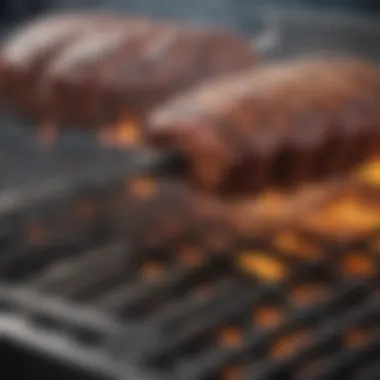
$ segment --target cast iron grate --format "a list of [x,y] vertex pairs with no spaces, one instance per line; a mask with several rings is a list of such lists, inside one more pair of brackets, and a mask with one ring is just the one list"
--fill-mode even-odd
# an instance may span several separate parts
[[[54,148],[42,147],[31,131],[18,129],[8,120],[2,124],[12,128],[0,128],[0,310],[1,355],[10,355],[5,362],[12,367],[12,357],[23,357],[34,377],[72,379],[74,374],[84,379],[175,380],[278,380],[323,380],[344,378],[348,380],[373,380],[379,378],[380,332],[380,233],[376,230],[370,236],[341,242],[297,231],[291,245],[277,244],[278,237],[235,239],[231,231],[215,223],[202,223],[189,212],[186,195],[177,191],[178,183],[160,183],[157,190],[149,181],[134,183],[134,179],[110,181],[134,156],[133,152],[104,148],[87,137],[66,133]],[[346,46],[352,25],[345,26],[333,37],[325,24],[315,27],[316,31],[300,33],[291,29],[305,30],[305,25],[292,19],[288,27],[279,25],[283,47],[273,54],[277,56],[315,50],[326,46],[326,39],[321,37],[321,27],[333,45],[330,50],[350,50],[370,56],[376,55],[368,37],[376,40],[373,28],[362,28],[366,43]]]
[[55,254],[59,244],[42,261],[36,260],[42,252],[30,251],[29,261],[41,263],[20,273],[16,270],[22,261],[15,257],[6,257],[7,270],[0,273],[2,280],[0,296],[2,312],[12,316],[14,328],[8,329],[9,336],[36,346],[41,350],[98,372],[126,378],[211,380],[216,379],[335,379],[343,375],[348,379],[372,379],[380,349],[379,336],[380,296],[378,239],[376,235],[352,242],[334,243],[301,235],[298,246],[291,249],[279,248],[273,244],[277,239],[242,241],[232,249],[210,248],[206,229],[202,234],[189,232],[167,246],[136,249],[122,240],[99,244],[85,249],[79,246],[74,255],[67,250],[58,260]]
[[[357,240],[340,242],[301,232],[293,232],[291,245],[276,235],[263,238],[237,238],[224,225],[191,218],[184,193],[178,192],[174,182],[137,182],[132,178],[114,181],[112,176],[83,187],[78,177],[86,173],[89,166],[96,167],[90,174],[98,175],[112,166],[125,165],[129,153],[100,147],[94,142],[63,137],[59,146],[42,148],[27,130],[1,128],[0,151],[5,160],[2,193],[14,194],[14,190],[37,183],[41,190],[57,174],[73,185],[56,196],[62,189],[54,186],[42,196],[24,204],[22,195],[0,214],[2,224],[0,264],[0,327],[8,343],[64,364],[105,378],[206,380],[227,379],[333,379],[344,375],[346,379],[370,379],[377,374],[376,359],[380,353],[380,276],[378,233]],[[92,150],[93,156],[82,148],[86,143]],[[6,170],[11,161],[16,170]],[[33,165],[24,170],[28,161]]]

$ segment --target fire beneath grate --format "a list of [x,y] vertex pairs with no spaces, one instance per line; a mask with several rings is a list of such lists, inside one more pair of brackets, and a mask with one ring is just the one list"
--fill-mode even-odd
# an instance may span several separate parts
[[[378,164],[374,162],[355,176],[351,187],[319,211],[306,215],[302,229],[282,229],[267,236],[239,236],[221,221],[197,219],[193,209],[194,199],[179,184],[169,180],[155,181],[149,178],[121,178],[111,181],[101,175],[133,158],[133,151],[107,148],[88,138],[75,133],[62,136],[56,144],[41,147],[41,141],[28,130],[0,128],[1,179],[0,210],[2,225],[0,239],[0,329],[9,347],[21,347],[44,364],[32,366],[38,377],[42,378],[46,360],[105,379],[239,380],[244,379],[337,379],[368,380],[377,378],[380,349],[380,257]],[[105,179],[85,186],[78,185],[84,172]],[[61,178],[62,187],[56,186],[41,195],[54,178]],[[25,202],[30,194],[32,189],[41,196]],[[50,378],[63,372],[49,368]]]
[[[340,240],[309,231],[281,231],[268,238],[247,237],[236,240],[231,232],[216,224],[203,224],[187,215],[183,198],[177,201],[175,184],[155,183],[148,179],[129,179],[128,184],[123,180],[92,192],[90,188],[50,204],[42,202],[25,212],[6,216],[2,230],[0,264],[0,325],[7,340],[40,355],[105,378],[206,380],[217,379],[336,379],[342,376],[347,379],[375,379],[378,372],[377,360],[380,353],[380,254],[375,219],[371,220],[367,236]],[[34,157],[41,155],[41,166],[27,177],[34,180],[66,159],[46,162],[49,152],[38,149]],[[344,201],[345,207],[335,207],[334,212],[342,216],[353,211]],[[353,194],[350,201],[367,199]],[[167,233],[164,242],[160,240],[164,228]],[[146,225],[144,230],[134,228]]]

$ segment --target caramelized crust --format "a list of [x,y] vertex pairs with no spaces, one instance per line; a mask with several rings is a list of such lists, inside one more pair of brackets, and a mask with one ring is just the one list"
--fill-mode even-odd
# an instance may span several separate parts
[[204,79],[230,73],[249,66],[256,60],[250,45],[233,34],[220,30],[195,29],[168,22],[150,20],[110,14],[93,12],[50,16],[34,21],[10,37],[4,44],[0,54],[2,83],[3,90],[18,110],[37,118],[58,122],[100,124],[112,122],[121,117],[140,118],[155,105],[176,92],[194,85]]
[[380,135],[380,71],[371,65],[354,59],[334,58],[306,58],[298,60],[276,63],[259,68],[250,69],[223,79],[209,81],[163,104],[149,116],[147,133],[152,144],[161,148],[175,149],[181,152],[188,164],[190,175],[203,188],[229,195],[236,193],[258,191],[269,184],[292,185],[301,182],[336,176],[377,151]]
[[108,14],[96,13],[83,14],[79,13],[74,13],[53,15],[33,21],[13,34],[3,43],[0,55],[0,69],[1,87],[6,96],[23,112],[34,112],[38,100],[36,96],[36,88],[40,76],[48,62],[61,52],[75,40],[100,28],[106,29],[118,22],[117,17]]

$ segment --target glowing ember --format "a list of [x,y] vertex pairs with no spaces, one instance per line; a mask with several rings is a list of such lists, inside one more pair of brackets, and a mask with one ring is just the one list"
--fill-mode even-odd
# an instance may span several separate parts
[[273,346],[270,352],[271,356],[275,358],[282,358],[290,356],[301,349],[310,339],[310,332],[303,330],[294,333],[286,336],[278,340]]
[[369,232],[380,225],[380,209],[379,205],[365,204],[358,199],[357,200],[354,195],[337,200],[320,212],[311,215],[305,219],[305,224],[309,229],[327,234],[336,233],[341,233],[346,235],[358,233],[364,233]]
[[129,147],[139,145],[141,140],[141,130],[138,124],[131,120],[124,120],[111,126],[106,126],[102,128],[99,134],[100,141],[104,144],[110,145],[119,146]]
[[373,263],[371,259],[358,252],[359,253],[351,254],[345,257],[343,262],[341,268],[342,273],[349,276],[366,276],[364,277],[372,276],[376,274],[375,263]]
[[281,263],[277,260],[273,258],[268,256],[265,252],[253,251],[248,252],[243,252],[240,256],[238,260],[238,266],[246,272],[260,279],[271,282],[277,282],[283,280],[286,276],[288,272],[286,267]]
[[291,233],[284,232],[276,235],[274,241],[274,246],[283,252],[289,255],[300,258],[305,259],[321,259],[321,254],[314,246],[295,234]]
[[284,318],[284,315],[280,308],[276,306],[261,306],[254,310],[252,321],[255,327],[257,324],[261,328],[267,329],[274,328],[279,325]]
[[222,346],[227,347],[236,347],[240,345],[242,340],[242,334],[240,330],[236,327],[226,327],[222,329],[219,335],[219,341]]
[[360,181],[363,182],[368,185],[376,187],[380,187],[380,159],[375,160],[371,161],[362,167],[360,168],[355,177]]

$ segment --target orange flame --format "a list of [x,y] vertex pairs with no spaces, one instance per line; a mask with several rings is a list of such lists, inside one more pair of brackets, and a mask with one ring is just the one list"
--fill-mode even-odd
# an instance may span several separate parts
[[356,174],[354,178],[367,185],[378,188],[380,187],[380,159],[375,159],[373,160],[372,160],[360,167]]
[[369,257],[364,255],[359,252],[353,253],[344,258],[341,267],[342,274],[350,276],[372,276],[376,274],[376,265]]
[[238,265],[241,269],[259,279],[264,281],[273,282],[278,282],[282,280],[287,276],[288,272],[287,268],[280,262],[274,258],[268,256],[267,252],[252,251],[250,252],[243,252],[240,256],[238,261]]
[[252,323],[253,321],[254,326],[259,326],[262,328],[274,328],[279,325],[284,318],[284,312],[278,306],[264,305],[266,306],[261,306],[254,310],[253,314],[253,318]]
[[335,233],[347,235],[352,234],[360,234],[369,232],[373,229],[380,225],[380,205],[366,204],[353,194],[336,200],[332,204],[325,207],[319,212],[305,218],[305,223],[309,229],[328,234]]
[[102,128],[99,134],[99,138],[101,142],[106,145],[118,146],[125,147],[129,147],[139,145],[141,141],[141,130],[138,124],[134,120],[128,119],[124,119],[112,125],[107,125]]

